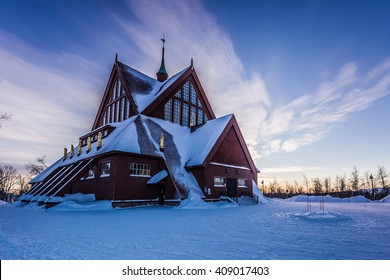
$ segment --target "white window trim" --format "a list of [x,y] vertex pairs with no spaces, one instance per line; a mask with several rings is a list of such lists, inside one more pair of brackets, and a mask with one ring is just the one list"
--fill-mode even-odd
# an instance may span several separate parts
[[110,177],[111,173],[111,162],[109,161],[105,161],[107,162],[103,162],[101,163],[100,172],[102,172],[102,168],[103,164],[104,164],[108,163],[109,165],[109,174],[100,174],[100,177]]
[[150,175],[136,175],[130,174],[131,177],[140,177],[149,178],[152,176]]
[[237,181],[237,187],[240,188],[248,188],[248,186],[247,185],[243,186],[245,185],[239,185],[239,182],[238,184],[239,180],[244,180],[245,182],[246,183],[247,183],[247,179],[243,178],[238,178]]
[[216,185],[214,181],[214,183],[214,187],[221,188],[226,188],[226,177],[218,176],[214,176],[214,180],[215,180],[216,177],[225,179],[224,182],[225,180],[225,184],[223,185]]

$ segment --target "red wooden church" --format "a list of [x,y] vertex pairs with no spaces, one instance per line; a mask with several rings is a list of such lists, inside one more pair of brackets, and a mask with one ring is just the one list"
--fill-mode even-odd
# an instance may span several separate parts
[[192,64],[169,79],[165,67],[163,46],[161,67],[157,73],[157,79],[152,78],[120,62],[116,58],[91,131],[80,137],[77,147],[71,146],[69,151],[64,148],[64,156],[45,170],[31,181],[32,189],[20,199],[25,202],[37,201],[38,203],[55,204],[74,194],[93,194],[96,200],[110,200],[114,206],[127,206],[150,203],[177,203],[190,197],[196,197],[211,201],[226,197],[253,196],[252,184],[257,181],[257,170],[233,114],[216,118]]

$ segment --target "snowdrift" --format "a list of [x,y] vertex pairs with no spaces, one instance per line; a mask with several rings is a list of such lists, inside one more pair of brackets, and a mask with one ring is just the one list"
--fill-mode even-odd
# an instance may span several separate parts
[[345,198],[333,197],[329,195],[323,196],[312,196],[302,195],[298,195],[287,199],[285,199],[285,201],[294,202],[307,202],[308,200],[312,202],[318,202],[322,201],[327,202],[331,202],[350,203],[367,203],[372,202],[372,201],[360,195],[355,197]]

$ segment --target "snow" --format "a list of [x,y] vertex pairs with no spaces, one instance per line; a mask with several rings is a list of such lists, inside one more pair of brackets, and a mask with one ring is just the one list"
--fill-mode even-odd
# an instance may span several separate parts
[[191,141],[192,145],[189,151],[188,163],[186,164],[189,166],[195,166],[203,164],[207,156],[221,135],[226,126],[233,116],[232,113],[228,115],[207,121],[206,123],[191,134]]
[[156,206],[113,209],[108,201],[85,202],[67,201],[48,209],[33,202],[23,208],[13,204],[0,203],[0,256],[1,260],[14,259],[156,259],[170,259],[174,260],[187,259],[238,259],[242,260],[275,259],[315,259],[319,260],[334,259],[365,259],[388,260],[390,256],[390,230],[390,203],[324,202],[325,211],[321,211],[319,202],[311,201],[312,212],[307,212],[307,202],[265,199],[271,203],[245,206],[228,202],[208,203],[198,200],[199,205],[195,205],[194,200],[189,200],[178,207]]
[[381,200],[380,201],[384,203],[390,203],[390,195],[389,195],[385,197]]
[[168,174],[166,170],[163,170],[161,171],[156,174],[151,178],[148,180],[147,184],[155,184],[159,182],[168,176]]
[[[121,64],[121,68],[129,75],[125,76],[128,80],[128,84],[131,89],[131,93],[139,113],[141,113],[158,97],[167,89],[189,69],[189,66],[163,82],[160,82],[155,79],[148,76],[124,64]],[[137,83],[141,83],[141,87],[137,88]]]
[[323,196],[315,196],[299,195],[291,198],[287,199],[287,201],[296,202],[307,202],[308,200],[312,202],[317,202],[321,201],[328,202],[346,202],[361,203],[365,203],[370,202],[370,200],[361,195],[353,197],[347,198],[345,198],[333,197],[329,195]]

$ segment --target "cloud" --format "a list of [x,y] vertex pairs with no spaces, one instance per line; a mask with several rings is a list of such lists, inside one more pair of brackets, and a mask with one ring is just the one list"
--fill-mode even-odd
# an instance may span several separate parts
[[[10,45],[14,44],[17,48],[13,49],[8,46],[0,45],[0,70],[1,76],[0,89],[1,95],[0,112],[12,112],[12,120],[6,123],[0,130],[0,139],[2,143],[0,147],[1,161],[13,164],[27,163],[44,154],[48,155],[48,163],[56,160],[61,154],[62,147],[67,147],[78,142],[78,137],[88,131],[99,101],[95,88],[91,84],[93,78],[86,75],[76,76],[81,67],[96,67],[95,62],[89,62],[84,59],[73,54],[62,53],[43,56],[41,51],[33,47],[24,41],[2,31],[0,40]],[[74,69],[70,72],[66,69]]]
[[[282,151],[289,152],[294,151],[303,146],[311,144],[324,138],[331,131],[334,124],[346,121],[352,114],[365,109],[372,105],[376,100],[389,94],[390,86],[390,62],[387,58],[384,62],[377,66],[371,71],[367,73],[359,74],[357,65],[353,63],[348,63],[341,67],[337,74],[331,79],[322,82],[314,93],[305,95],[295,99],[285,105],[281,106],[270,111],[262,127],[261,137],[261,141],[257,147],[259,152],[259,156],[262,157]],[[269,144],[277,142],[277,146]]]

